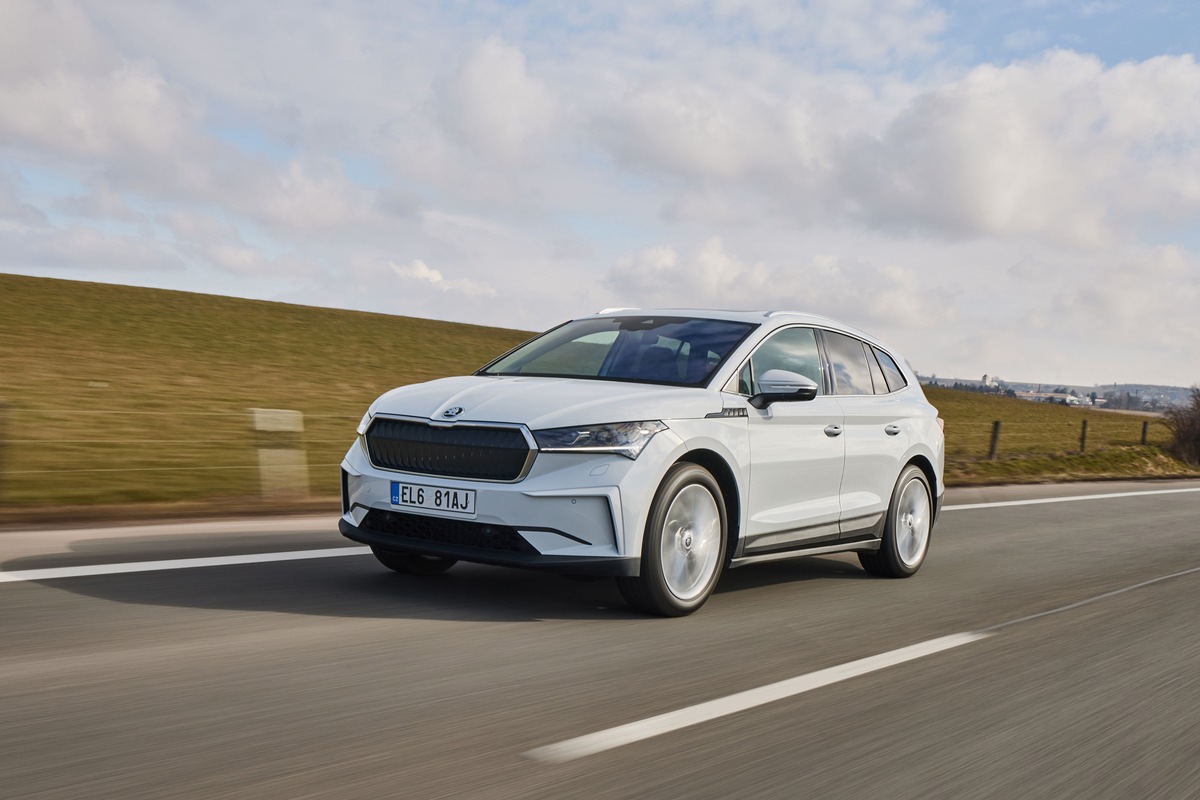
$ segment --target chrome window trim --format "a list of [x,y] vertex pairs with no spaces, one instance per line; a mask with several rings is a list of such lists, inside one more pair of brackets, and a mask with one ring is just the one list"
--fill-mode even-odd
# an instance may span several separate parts
[[[821,361],[823,381],[822,392],[817,397],[834,396],[826,390],[832,386],[826,371],[828,360],[824,351],[820,333],[824,329],[815,325],[799,322],[778,327],[773,329],[756,344],[749,354],[741,361],[720,390],[722,392],[746,398],[753,396],[737,392],[737,379],[741,372],[755,356],[757,351],[777,335],[786,330],[797,328],[804,328],[814,331],[817,347],[818,355]],[[753,380],[753,369],[751,365],[751,375]],[[775,313],[792,313],[790,312],[771,312]]]

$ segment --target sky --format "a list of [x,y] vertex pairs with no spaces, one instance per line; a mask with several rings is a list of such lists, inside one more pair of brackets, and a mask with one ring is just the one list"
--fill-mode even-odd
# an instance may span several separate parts
[[664,0],[660,2],[388,2],[341,0],[265,3],[158,0],[3,0],[0,4],[0,272],[158,287],[536,330],[612,306],[791,309],[826,314],[866,330],[898,349],[924,375],[1080,384],[1200,384],[1200,3],[1061,0]]

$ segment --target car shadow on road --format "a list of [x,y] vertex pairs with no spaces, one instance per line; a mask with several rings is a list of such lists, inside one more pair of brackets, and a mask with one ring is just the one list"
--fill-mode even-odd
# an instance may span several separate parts
[[[438,576],[401,575],[387,570],[368,554],[340,557],[128,573],[31,581],[47,588],[118,603],[218,610],[280,613],[332,617],[514,622],[591,619],[646,619],[628,608],[611,579],[569,579],[548,573],[461,563]],[[718,607],[723,595],[768,591],[777,585],[868,578],[856,564],[838,557],[811,557],[727,570],[709,604]],[[130,553],[156,552],[154,558],[187,558],[213,554],[196,543],[178,542],[169,555],[161,550],[161,541],[140,543],[134,539],[107,540],[102,553],[85,539],[73,544],[71,553],[16,558],[0,565],[5,572],[81,565],[80,554],[88,554],[86,564],[131,562]]]

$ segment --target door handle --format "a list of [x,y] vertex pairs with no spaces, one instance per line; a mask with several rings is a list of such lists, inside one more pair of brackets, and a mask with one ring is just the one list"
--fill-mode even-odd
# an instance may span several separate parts
[[842,426],[834,424],[824,427],[824,432],[827,436],[832,437],[839,436],[842,432]]
[[884,429],[885,433],[891,436],[898,435],[901,431],[900,425],[892,424],[888,424]]

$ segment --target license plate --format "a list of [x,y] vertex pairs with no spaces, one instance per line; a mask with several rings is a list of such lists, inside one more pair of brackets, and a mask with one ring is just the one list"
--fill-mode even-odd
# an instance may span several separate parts
[[467,514],[475,514],[476,490],[453,489],[397,482],[391,482],[391,501],[393,505]]

